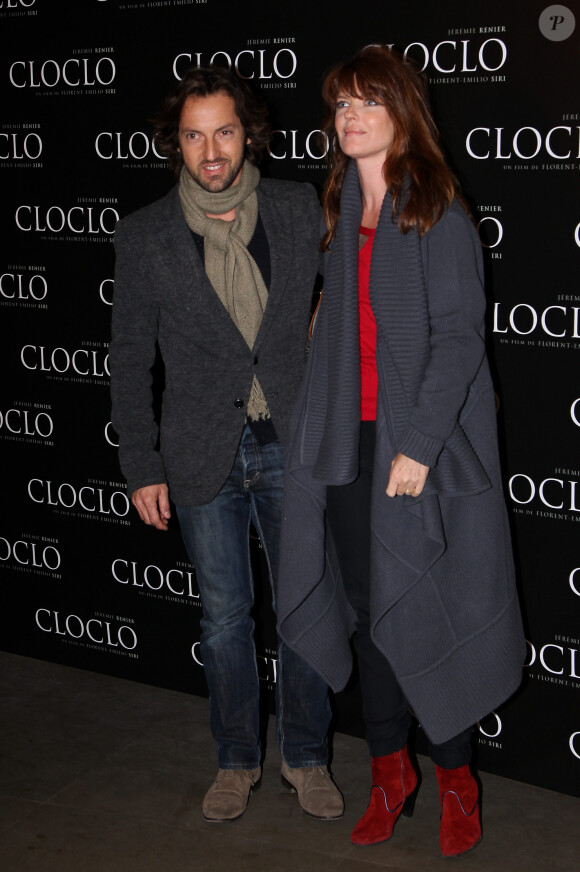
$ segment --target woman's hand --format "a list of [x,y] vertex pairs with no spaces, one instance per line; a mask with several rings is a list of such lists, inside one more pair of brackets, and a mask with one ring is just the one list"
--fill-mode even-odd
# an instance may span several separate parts
[[405,494],[417,497],[423,490],[429,471],[429,467],[411,459],[407,456],[399,453],[394,459],[391,464],[391,470],[388,484],[386,490],[387,496],[392,497]]

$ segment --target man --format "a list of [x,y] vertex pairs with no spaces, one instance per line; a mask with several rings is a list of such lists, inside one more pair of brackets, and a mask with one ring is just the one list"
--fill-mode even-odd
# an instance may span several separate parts
[[[300,184],[261,179],[255,162],[268,141],[269,130],[262,107],[242,80],[218,67],[189,71],[166,101],[156,121],[156,143],[178,175],[178,183],[166,197],[119,222],[115,239],[117,257],[111,350],[113,421],[120,438],[120,460],[135,507],[144,523],[165,531],[170,517],[169,493],[175,504],[184,542],[196,570],[203,607],[201,650],[210,693],[210,721],[218,752],[219,773],[203,802],[206,821],[230,821],[244,814],[251,790],[260,781],[259,690],[251,615],[253,589],[247,540],[251,522],[258,531],[268,562],[271,585],[277,569],[283,474],[283,449],[290,414],[303,373],[311,295],[318,267],[319,206],[313,188]],[[311,668],[285,646],[278,647],[277,726],[284,785],[297,792],[301,810],[319,819],[341,818],[344,803],[327,770],[328,688]],[[159,426],[156,419],[151,369],[158,349],[163,360],[165,379]]]

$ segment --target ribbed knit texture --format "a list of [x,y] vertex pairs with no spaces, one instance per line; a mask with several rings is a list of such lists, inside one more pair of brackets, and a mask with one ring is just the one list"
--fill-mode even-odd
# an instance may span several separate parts
[[[377,436],[371,516],[371,619],[373,640],[387,657],[413,709],[433,742],[441,743],[465,729],[511,695],[520,682],[525,647],[515,592],[513,562],[498,459],[494,396],[484,350],[481,252],[476,232],[462,207],[455,203],[427,235],[401,234],[392,215],[392,200],[386,195],[375,236],[369,290],[377,325],[377,365],[378,373]],[[352,668],[348,636],[354,629],[354,615],[344,596],[337,562],[324,528],[326,484],[345,484],[356,478],[360,419],[357,284],[358,233],[362,209],[358,174],[352,162],[343,185],[340,220],[325,272],[325,285],[310,352],[305,383],[294,416],[286,484],[277,611],[281,637],[294,648],[336,689],[344,685]],[[432,467],[420,498],[385,496],[391,463],[398,451]]]

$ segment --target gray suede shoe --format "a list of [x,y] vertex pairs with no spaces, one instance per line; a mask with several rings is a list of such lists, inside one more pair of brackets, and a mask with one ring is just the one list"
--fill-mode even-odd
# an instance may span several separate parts
[[259,786],[262,771],[258,768],[253,770],[239,769],[219,769],[217,777],[204,798],[203,805],[203,815],[205,820],[209,822],[223,822],[235,820],[243,815],[247,807],[250,793]]
[[298,794],[298,800],[300,808],[303,812],[315,818],[323,820],[336,820],[342,817],[344,812],[344,803],[342,795],[333,781],[327,769],[322,767],[289,767],[283,760],[281,770],[281,778],[283,786]]

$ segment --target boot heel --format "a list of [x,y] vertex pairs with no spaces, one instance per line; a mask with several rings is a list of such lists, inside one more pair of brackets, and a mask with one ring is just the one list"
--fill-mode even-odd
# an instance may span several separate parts
[[409,796],[405,799],[402,810],[401,814],[405,817],[410,818],[413,816],[418,790],[418,785]]

